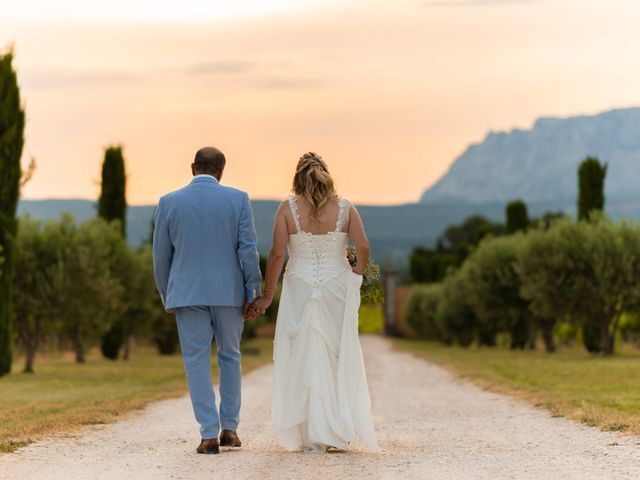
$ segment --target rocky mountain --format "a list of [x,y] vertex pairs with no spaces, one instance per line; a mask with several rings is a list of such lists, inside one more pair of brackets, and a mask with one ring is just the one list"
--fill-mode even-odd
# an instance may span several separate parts
[[521,198],[530,203],[537,202],[574,203],[577,192],[577,166],[588,155],[595,156],[609,164],[605,185],[607,198],[614,201],[640,200],[640,108],[611,110],[597,115],[562,118],[540,118],[530,130],[515,129],[509,132],[490,132],[483,142],[471,145],[452,165],[447,173],[433,186],[424,193],[421,202],[427,204],[444,204],[459,203],[482,204],[508,201],[515,198]]

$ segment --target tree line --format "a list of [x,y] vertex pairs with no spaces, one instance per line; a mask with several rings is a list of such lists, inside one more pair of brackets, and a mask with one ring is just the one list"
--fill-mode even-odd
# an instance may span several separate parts
[[21,188],[33,173],[35,166],[33,160],[26,172],[22,171],[20,162],[24,143],[24,111],[13,63],[13,51],[0,55],[0,376],[10,372],[13,359],[14,344],[25,353],[24,372],[33,372],[35,356],[43,347],[50,349],[73,348],[77,363],[84,363],[89,348],[99,344],[105,357],[115,359],[122,353],[124,360],[129,357],[132,337],[155,342],[160,353],[169,354],[177,351],[177,334],[173,317],[164,312],[156,291],[153,276],[150,244],[133,249],[126,243],[126,175],[122,146],[106,148],[102,168],[102,179],[97,218],[78,225],[70,215],[63,215],[59,221],[42,222],[27,216],[17,219],[16,212]]
[[[133,249],[125,239],[126,213],[126,183],[125,162],[121,145],[105,149],[101,180],[101,193],[97,203],[98,216],[78,225],[71,215],[63,214],[61,219],[44,223],[27,215],[20,217],[14,245],[12,294],[14,319],[13,328],[17,347],[25,354],[24,372],[33,372],[36,354],[43,345],[49,350],[73,350],[76,363],[85,363],[88,349],[98,345],[104,358],[129,360],[133,341],[155,344],[160,354],[175,354],[178,348],[178,337],[174,316],[165,312],[156,289],[153,274],[151,234],[148,243]],[[243,337],[252,337],[259,326],[269,321],[275,321],[275,309],[247,325]],[[261,257],[261,268],[265,268],[265,260]]]
[[[77,363],[84,363],[89,349],[99,345],[104,358],[128,360],[134,341],[156,344],[159,354],[174,354],[178,348],[178,337],[174,316],[165,312],[155,287],[151,247],[152,231],[146,244],[133,249],[126,240],[126,166],[121,144],[105,148],[101,174],[101,191],[97,203],[97,217],[79,224],[69,215],[64,213],[60,220],[45,222],[27,216],[15,217],[22,184],[30,179],[36,166],[33,160],[26,172],[22,172],[20,163],[24,141],[24,114],[15,70],[12,66],[13,53],[0,54],[0,376],[10,372],[15,345],[25,356],[24,372],[33,372],[37,353],[42,350],[73,350]],[[275,321],[276,308],[271,308],[267,314],[246,325],[243,338],[252,337],[263,323]],[[263,272],[267,262],[261,257]]]
[[[461,255],[452,260],[444,274],[419,277],[427,268],[420,269],[420,251],[414,251],[410,262],[411,274],[421,283],[413,287],[405,309],[406,320],[420,337],[467,346],[474,342],[487,346],[495,346],[500,335],[506,334],[511,348],[535,348],[537,339],[541,337],[548,352],[555,351],[557,337],[579,333],[588,351],[608,355],[614,352],[616,338],[621,330],[625,339],[633,336],[640,325],[637,314],[640,310],[640,225],[624,221],[613,222],[601,213],[604,207],[604,182],[607,166],[590,157],[581,162],[578,173],[579,194],[577,203],[579,220],[575,222],[563,215],[551,214],[534,221],[529,220],[525,203],[518,199],[506,206],[506,225],[469,229],[470,221],[465,222],[461,228],[474,232]],[[456,227],[445,232],[444,237],[451,238],[450,232],[461,229]],[[431,259],[438,255],[438,249],[431,251]],[[430,265],[422,256],[422,265]],[[476,226],[483,224],[475,219]]]
[[131,248],[121,234],[120,221],[108,222],[100,218],[92,219],[78,225],[71,216],[64,214],[61,220],[44,223],[28,216],[20,217],[15,252],[15,269],[13,280],[14,329],[18,345],[25,353],[24,372],[33,372],[36,353],[43,345],[49,349],[65,350],[71,347],[77,363],[85,363],[87,350],[99,344],[105,358],[116,359],[121,355],[126,360],[130,356],[130,338],[147,339],[155,343],[160,353],[171,354],[177,351],[177,337],[173,317],[165,313],[156,293],[153,277],[150,245],[145,245],[136,249]]
[[121,146],[111,146],[105,150],[101,179],[101,193],[97,203],[98,217],[79,224],[67,213],[60,220],[43,223],[26,215],[19,219],[14,245],[13,296],[14,327],[17,344],[25,354],[25,372],[33,372],[36,353],[43,343],[50,348],[65,349],[71,346],[77,363],[85,363],[87,350],[95,345],[100,345],[103,356],[110,359],[129,359],[132,338],[145,339],[155,343],[161,354],[174,354],[177,350],[177,335],[173,318],[164,311],[156,291],[153,277],[151,244],[132,249],[125,238],[126,218],[126,182],[125,163]]

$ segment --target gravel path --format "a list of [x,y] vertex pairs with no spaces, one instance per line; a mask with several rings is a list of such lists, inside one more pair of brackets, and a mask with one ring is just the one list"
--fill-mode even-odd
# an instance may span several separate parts
[[194,449],[199,440],[188,397],[155,403],[133,418],[114,424],[87,428],[76,435],[42,441],[0,458],[0,479],[62,479],[66,480],[133,479],[318,479],[493,479],[581,479],[640,479],[640,438],[606,433],[559,418],[553,418],[546,412],[514,399],[483,391],[468,383],[457,379],[444,370],[405,353],[393,351],[388,341],[378,337],[362,337],[377,430],[383,452],[376,454],[368,453],[358,441],[348,453],[312,454],[288,453],[276,444],[269,426],[272,367],[266,366],[247,375],[244,379],[242,420],[239,432],[245,446],[238,451],[224,451],[219,455],[196,455]]

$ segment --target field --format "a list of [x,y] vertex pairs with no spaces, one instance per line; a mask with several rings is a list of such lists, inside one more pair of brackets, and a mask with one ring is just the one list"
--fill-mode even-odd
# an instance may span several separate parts
[[[179,396],[187,391],[181,355],[161,356],[151,347],[139,347],[133,350],[131,358],[128,362],[104,360],[97,350],[92,351],[84,365],[75,364],[70,354],[53,354],[38,356],[35,375],[19,373],[22,366],[22,359],[16,358],[13,374],[0,378],[0,452],[10,452],[45,436],[67,432],[84,425],[99,424],[113,422],[153,401],[165,398]],[[243,355],[243,368],[246,372],[271,360],[273,343],[269,340],[257,339],[243,343],[243,349],[253,352]],[[217,374],[214,361],[213,374]]]
[[359,312],[359,329],[360,333],[364,333],[373,334],[382,333],[383,329],[383,312],[381,306],[361,305]]
[[459,376],[470,380],[489,390],[516,396],[549,410],[553,415],[566,417],[605,430],[640,435],[640,353],[627,349],[610,358],[589,356],[581,347],[564,349],[554,354],[547,354],[541,351],[513,351],[502,349],[448,347],[440,344],[411,340],[396,340],[396,348],[412,353],[443,366]]

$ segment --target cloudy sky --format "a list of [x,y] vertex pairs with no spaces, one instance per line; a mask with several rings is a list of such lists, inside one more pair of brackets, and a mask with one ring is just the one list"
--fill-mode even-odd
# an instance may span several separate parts
[[163,193],[181,186],[189,180],[189,164],[198,146],[218,145],[229,158],[224,182],[249,191],[253,198],[285,198],[297,158],[306,151],[315,150],[327,159],[341,194],[359,203],[384,204],[416,201],[424,189],[437,180],[469,143],[481,141],[488,131],[529,127],[538,116],[563,116],[597,112],[616,107],[640,106],[640,2],[634,0],[258,0],[108,1],[62,0],[0,0],[0,46],[14,44],[18,72],[28,116],[24,164],[32,154],[38,161],[38,171],[23,193],[26,198],[96,198],[103,147],[117,142],[124,145],[129,177],[128,196],[131,204],[153,203]]

